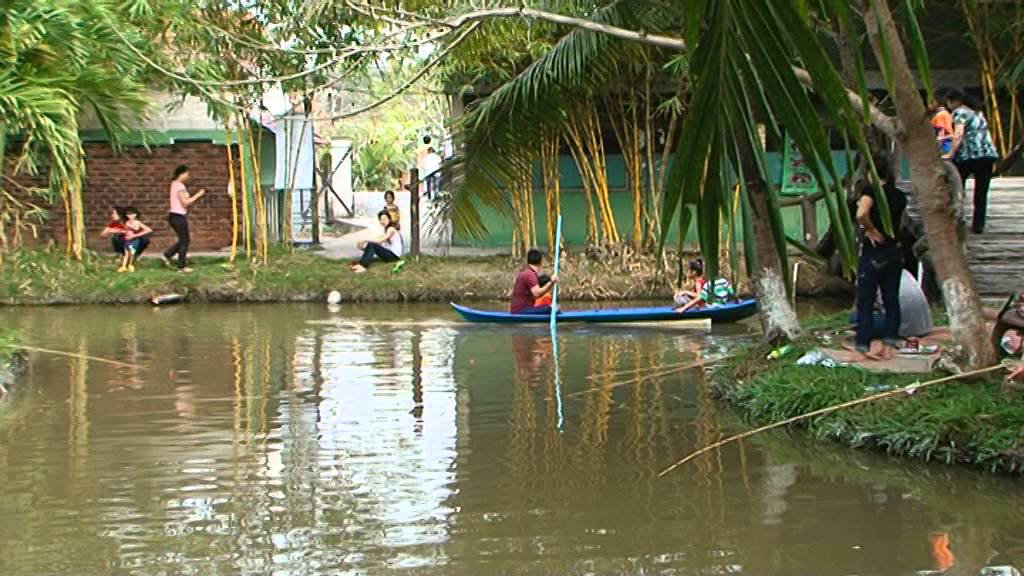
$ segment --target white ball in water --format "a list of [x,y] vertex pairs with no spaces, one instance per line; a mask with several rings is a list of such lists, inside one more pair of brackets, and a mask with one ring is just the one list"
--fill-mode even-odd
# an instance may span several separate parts
[[337,305],[341,303],[342,298],[340,292],[336,290],[329,292],[327,299],[327,303],[331,305]]

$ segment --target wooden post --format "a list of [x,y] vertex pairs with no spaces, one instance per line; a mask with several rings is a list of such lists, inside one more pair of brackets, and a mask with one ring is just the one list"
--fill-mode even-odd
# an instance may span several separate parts
[[419,203],[420,205],[419,190],[420,185],[419,176],[419,172],[417,168],[411,168],[409,174],[409,183],[407,187],[410,193],[410,212],[409,216],[410,232],[410,255],[413,259],[418,261],[420,253],[420,222]]
[[317,174],[314,169],[313,182],[313,186],[311,190],[311,207],[312,229],[311,236],[312,244],[316,245],[320,244],[320,221],[319,212],[320,196],[317,181]]
[[806,196],[802,196],[800,202],[802,212],[803,232],[804,236],[803,241],[812,250],[816,249],[818,244],[818,231],[816,202]]

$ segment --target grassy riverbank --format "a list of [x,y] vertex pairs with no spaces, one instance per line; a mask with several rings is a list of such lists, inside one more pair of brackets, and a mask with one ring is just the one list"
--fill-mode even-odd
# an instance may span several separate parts
[[[952,382],[920,390],[910,396],[904,395],[839,411],[828,415],[804,421],[801,425],[817,438],[834,440],[853,447],[880,450],[887,453],[921,460],[971,464],[994,471],[1024,473],[1024,399],[1005,395],[998,377],[968,382]],[[766,359],[767,349],[753,348],[742,352],[717,369],[714,378],[719,393],[756,424],[767,424],[880,392],[930,380],[945,375],[897,375],[875,374],[851,367],[797,366],[796,362],[815,342],[804,342],[783,358],[771,360]]]
[[[225,257],[198,257],[192,263],[195,272],[183,275],[162,266],[157,259],[143,259],[135,273],[116,273],[116,265],[109,256],[91,255],[81,262],[67,259],[61,252],[23,251],[12,254],[0,266],[0,305],[140,303],[162,294],[177,293],[194,302],[252,302],[321,300],[330,290],[338,290],[346,302],[507,300],[514,275],[523,265],[505,256],[471,257],[424,257],[418,262],[410,262],[400,274],[391,273],[391,266],[379,264],[361,276],[347,270],[347,261],[329,260],[310,251],[281,251],[272,255],[267,266],[240,259],[233,264]],[[660,279],[651,266],[573,254],[563,260],[563,276],[573,280],[564,282],[560,296],[566,300],[671,299],[671,288],[664,275]]]

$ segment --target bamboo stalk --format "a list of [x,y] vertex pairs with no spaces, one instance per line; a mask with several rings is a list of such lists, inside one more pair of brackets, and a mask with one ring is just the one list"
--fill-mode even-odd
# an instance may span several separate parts
[[738,434],[729,437],[706,446],[692,453],[658,473],[658,477],[662,477],[695,458],[727,444],[753,436],[760,433],[814,417],[828,414],[843,409],[904,394],[910,395],[923,388],[989,373],[1004,368],[1003,364],[993,366],[933,380],[923,383],[910,385],[906,387],[880,393],[816,410]]
[[555,227],[556,220],[561,214],[560,210],[559,151],[560,136],[556,133],[551,133],[541,148],[541,161],[545,190],[547,218],[547,234],[549,250],[553,252],[556,248]]
[[239,114],[238,128],[239,156],[239,174],[242,196],[243,235],[245,242],[245,250],[247,259],[251,258],[253,240],[251,211],[250,206],[249,189],[247,184],[246,155],[247,140],[244,133],[247,127],[243,115]]
[[569,145],[570,151],[581,177],[587,210],[587,240],[592,243],[599,241],[599,231],[594,201],[592,197],[592,183],[588,174],[589,164],[586,160],[586,154],[574,120],[566,125],[566,140]]
[[232,192],[231,196],[232,212],[232,236],[231,251],[229,259],[230,262],[235,262],[237,255],[239,226],[238,225],[238,204],[237,199],[238,191],[235,179],[234,160],[232,152],[231,131],[228,120],[225,123],[226,137],[226,151],[228,163],[229,177],[229,183]]
[[257,252],[265,263],[269,257],[268,226],[265,203],[262,192],[259,152],[253,138],[253,131],[250,126],[248,131],[250,156],[252,160],[254,191],[257,216],[257,227],[259,233],[257,237]]
[[65,228],[67,232],[66,245],[66,252],[69,257],[73,253],[72,242],[72,219],[69,195],[67,183],[63,182],[61,188],[62,193],[61,195],[65,210]]
[[644,106],[644,122],[646,141],[647,186],[643,189],[644,197],[643,201],[645,208],[643,223],[645,227],[645,236],[641,244],[653,248],[656,242],[656,238],[653,233],[649,212],[652,210],[656,211],[660,209],[656,204],[649,207],[648,201],[653,198],[656,179],[655,149],[656,143],[655,111],[652,106],[655,95],[652,86],[652,68],[648,65],[645,85]]
[[599,117],[596,107],[591,101],[588,106],[586,133],[593,170],[592,172],[604,229],[607,240],[612,243],[618,243],[620,239],[610,200],[606,164],[606,160]]

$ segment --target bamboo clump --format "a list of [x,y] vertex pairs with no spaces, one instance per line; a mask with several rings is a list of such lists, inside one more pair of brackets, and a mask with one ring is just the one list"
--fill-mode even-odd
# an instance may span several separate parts
[[638,111],[639,105],[635,91],[627,96],[617,94],[609,98],[611,125],[621,148],[625,165],[628,185],[632,199],[633,214],[632,223],[633,227],[632,238],[635,247],[639,247],[643,242],[644,231],[643,226],[646,219],[646,209],[643,149],[646,144],[646,127],[642,125]]
[[515,163],[515,172],[511,190],[514,220],[513,233],[513,256],[517,258],[523,256],[525,252],[537,244],[536,221],[533,199],[532,170],[532,162],[524,159]]
[[572,155],[581,175],[588,211],[588,239],[592,242],[618,243],[620,239],[611,203],[606,164],[606,157],[600,120],[595,104],[591,101],[583,107],[584,111],[576,115],[565,123],[566,138]]
[[[261,153],[262,139],[255,139],[251,125],[243,113],[236,116],[236,134],[239,190],[235,193],[241,195],[241,226],[239,230],[238,202],[235,195],[232,199],[233,221],[233,237],[232,260],[236,256],[239,232],[244,241],[246,257],[265,263],[269,257],[269,223],[261,186],[259,157]],[[229,175],[233,186],[235,181],[234,168],[235,160],[229,149]]]
[[560,145],[561,140],[557,134],[552,133],[548,135],[541,148],[541,164],[545,193],[547,221],[547,242],[551,253],[560,248],[555,246],[556,241],[556,223],[561,214],[560,173],[559,159]]
[[[974,0],[961,0],[960,5],[963,16],[977,53],[981,65],[980,78],[984,96],[985,111],[990,124],[994,144],[1002,157],[1006,157],[1019,139],[1024,136],[1024,114],[1020,106],[1018,91],[1012,86],[1008,87],[1009,103],[1002,102],[999,97],[1000,84],[1007,71],[1024,57],[1024,32],[1019,25],[1006,27],[1005,22],[1024,22],[1024,2],[1015,2],[1002,5]],[[1013,14],[997,13],[1008,9],[1013,10]]]
[[252,159],[253,173],[253,186],[256,203],[257,231],[257,255],[265,263],[269,258],[269,221],[265,204],[265,200],[262,189],[260,159],[262,148],[262,133],[254,143],[253,132],[250,127],[248,134],[249,152]]

